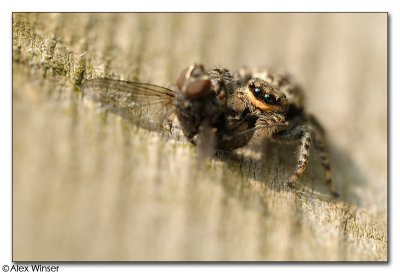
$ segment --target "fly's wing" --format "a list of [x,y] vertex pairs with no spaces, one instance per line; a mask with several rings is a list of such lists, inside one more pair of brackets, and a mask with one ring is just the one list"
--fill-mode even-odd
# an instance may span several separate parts
[[145,83],[106,79],[94,79],[83,82],[82,87],[85,97],[95,102],[99,102],[104,110],[109,110],[131,121],[141,127],[151,130],[156,130],[161,128],[164,121],[174,112],[174,91],[163,87]]

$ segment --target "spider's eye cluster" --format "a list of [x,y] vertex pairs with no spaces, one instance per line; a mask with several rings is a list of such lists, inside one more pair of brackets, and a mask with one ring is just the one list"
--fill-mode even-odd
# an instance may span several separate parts
[[277,104],[280,102],[280,98],[277,98],[273,95],[265,92],[261,87],[257,87],[254,82],[250,82],[248,88],[249,86],[249,89],[252,93],[256,99],[261,100],[265,103],[268,104]]

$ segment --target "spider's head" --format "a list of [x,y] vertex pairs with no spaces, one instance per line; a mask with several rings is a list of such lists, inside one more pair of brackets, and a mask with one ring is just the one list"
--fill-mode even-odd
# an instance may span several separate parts
[[256,78],[252,78],[254,79],[249,80],[244,88],[244,93],[250,103],[255,107],[263,111],[271,113],[280,112],[286,112],[289,106],[288,101],[284,93],[280,90],[272,87],[270,84],[263,80]]

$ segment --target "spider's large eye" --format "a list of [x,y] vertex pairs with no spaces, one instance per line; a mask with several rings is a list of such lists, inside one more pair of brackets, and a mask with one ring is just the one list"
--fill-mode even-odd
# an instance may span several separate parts
[[267,104],[275,104],[279,102],[281,100],[277,100],[276,97],[270,94],[265,94],[263,98],[263,101]]
[[256,87],[253,92],[253,94],[256,98],[260,98],[262,97],[262,93],[263,93],[261,88],[257,87]]

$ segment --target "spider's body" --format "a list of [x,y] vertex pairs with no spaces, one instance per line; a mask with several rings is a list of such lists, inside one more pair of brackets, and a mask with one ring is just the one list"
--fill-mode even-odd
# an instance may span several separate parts
[[[247,110],[249,116],[253,116],[258,117],[254,128],[261,128],[255,131],[255,135],[270,139],[274,141],[286,143],[300,141],[300,147],[298,157],[298,161],[296,169],[289,181],[289,185],[293,186],[298,177],[303,173],[306,168],[309,161],[311,145],[314,145],[318,150],[320,156],[320,160],[325,170],[326,176],[326,182],[330,191],[335,196],[339,196],[332,183],[330,166],[325,149],[324,133],[322,128],[315,118],[304,111],[304,103],[303,93],[299,87],[291,83],[287,76],[272,70],[256,70],[252,71],[245,69],[241,69],[233,81],[230,77],[226,77],[227,72],[223,70],[220,82],[229,82],[236,81],[236,87],[232,90],[228,90],[226,103],[228,107],[239,113]],[[210,73],[211,76],[222,69],[216,69]],[[286,122],[286,125],[281,125]]]

